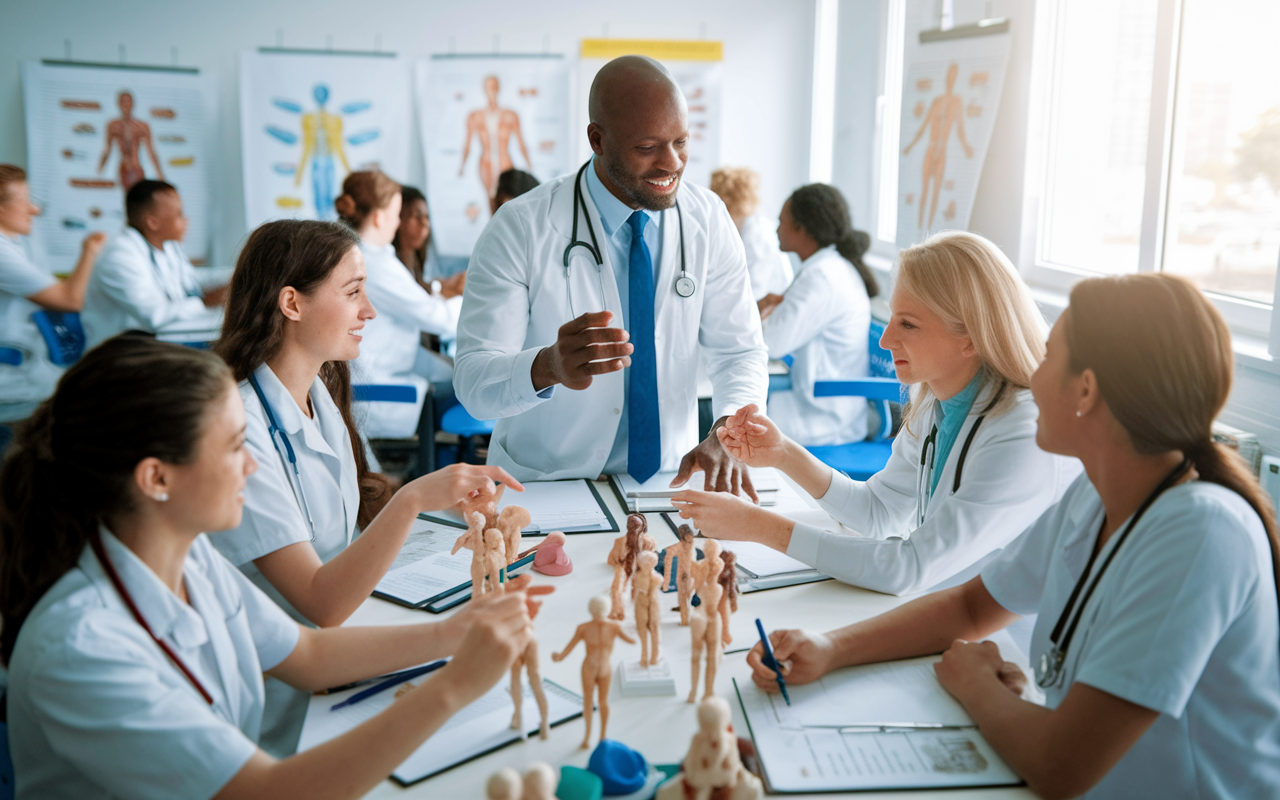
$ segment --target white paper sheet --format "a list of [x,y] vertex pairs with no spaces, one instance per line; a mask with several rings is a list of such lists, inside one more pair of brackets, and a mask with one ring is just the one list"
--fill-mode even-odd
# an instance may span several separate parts
[[[700,477],[695,473],[694,477],[683,486],[672,488],[669,483],[677,476],[677,472],[660,472],[641,483],[627,473],[615,476],[627,498],[668,498],[685,489],[702,489]],[[782,482],[775,469],[771,468],[749,469],[750,476],[754,487],[758,493],[777,492]]]
[[907,723],[929,723],[945,725],[969,726],[975,723],[958,702],[945,691],[936,678],[933,665],[940,657],[930,656],[921,658],[852,667],[835,671],[812,683],[788,688],[791,702],[789,707],[780,695],[768,695],[778,725],[787,728],[824,726],[829,727]]
[[[531,514],[531,524],[523,530],[527,532],[574,531],[599,531],[612,529],[609,519],[586,480],[536,481],[523,482],[524,492],[506,491],[498,504],[499,510],[514,505],[526,508]],[[461,512],[450,510],[430,512],[429,516],[459,525],[465,526]]]

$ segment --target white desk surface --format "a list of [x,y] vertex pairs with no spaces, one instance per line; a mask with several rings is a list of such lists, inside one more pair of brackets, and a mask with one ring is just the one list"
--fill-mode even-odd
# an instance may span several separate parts
[[[679,628],[674,593],[664,596],[661,653],[672,665],[677,687],[677,697],[621,698],[616,678],[611,689],[608,736],[639,750],[651,764],[681,762],[696,730],[695,706],[684,703],[690,684],[689,655],[691,651],[689,628]],[[580,669],[584,652],[580,644],[562,663],[552,663],[550,654],[565,647],[577,625],[588,620],[587,601],[595,594],[608,595],[614,571],[605,563],[608,551],[620,533],[570,534],[566,548],[575,565],[572,574],[555,578],[533,573],[535,584],[554,585],[557,591],[547,596],[535,623],[540,644],[542,676],[581,694]],[[767,630],[790,627],[827,630],[876,615],[903,603],[905,599],[827,581],[741,595],[738,613],[732,617],[730,651],[758,642],[753,620],[761,618]],[[532,761],[586,768],[590,750],[580,750],[584,722],[577,718],[552,729],[550,739],[516,743],[407,788],[386,779],[367,798],[482,798],[488,776],[508,765],[521,771]],[[902,800],[945,797],[960,800],[995,797],[1010,800],[1035,797],[1026,787],[852,793],[848,796]],[[432,615],[370,598],[346,621],[348,625],[406,624],[432,619]],[[716,692],[731,702],[735,732],[747,737],[747,728],[731,682],[750,680],[744,652],[725,654],[716,682]],[[676,541],[669,527],[657,513],[649,514],[649,531],[656,537],[660,549]],[[1003,631],[992,638],[1006,657],[1027,669],[1026,658]],[[606,482],[595,484],[623,530],[626,514]],[[639,658],[639,646],[617,640],[613,661]],[[599,712],[593,724],[592,748],[599,739]],[[634,637],[634,624],[628,607],[627,630]],[[791,797],[832,797],[818,794]],[[692,486],[701,484],[696,474]]]

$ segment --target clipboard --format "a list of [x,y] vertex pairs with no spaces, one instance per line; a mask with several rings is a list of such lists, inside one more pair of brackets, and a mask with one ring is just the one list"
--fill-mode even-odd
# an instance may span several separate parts
[[[469,576],[466,581],[417,600],[390,591],[374,589],[373,596],[404,607],[436,613],[441,613],[462,604],[471,598],[472,585]],[[532,566],[536,553],[530,553],[524,557],[516,560],[505,569],[505,577],[513,578],[527,571]],[[387,586],[386,582],[397,570],[392,570],[379,582],[379,586]],[[471,551],[464,551],[459,552],[458,557],[465,558],[469,566]],[[411,569],[418,565],[408,565],[405,569]]]
[[[595,509],[589,509],[593,517],[598,510],[599,522],[580,525],[569,524],[563,525],[550,524],[544,525],[539,522],[540,509],[531,508],[531,525],[521,530],[523,535],[544,535],[556,529],[567,534],[610,532],[619,532],[617,522],[592,482],[585,479],[571,479],[563,481],[524,481],[525,493],[505,493],[498,505],[499,511],[507,505],[536,506],[543,500],[539,495],[554,492],[559,494],[569,490],[571,486],[584,484],[595,504]],[[467,525],[460,514],[452,510],[419,513],[418,519],[458,529],[466,529]],[[587,499],[587,492],[580,492],[582,501]],[[550,498],[551,505],[558,502],[560,498]]]
[[[741,593],[752,593],[772,589],[830,580],[830,576],[796,561],[799,567],[792,571],[763,574],[756,574],[739,562],[736,566],[738,588]],[[754,543],[722,540],[722,549],[731,549],[735,546],[765,547]],[[674,533],[680,524],[670,513],[663,512],[661,516]]]

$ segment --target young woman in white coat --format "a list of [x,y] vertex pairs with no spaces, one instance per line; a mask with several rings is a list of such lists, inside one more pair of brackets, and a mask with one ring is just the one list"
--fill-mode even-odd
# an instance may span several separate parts
[[824,379],[856,379],[868,375],[868,333],[871,318],[869,299],[879,293],[877,281],[861,259],[870,244],[868,235],[853,228],[845,200],[837,189],[825,184],[810,184],[797,189],[783,205],[777,232],[783,252],[794,252],[802,261],[797,275],[776,304],[762,305],[762,327],[770,358],[794,357],[791,369],[792,390],[772,393],[768,401],[768,415],[782,432],[800,445],[830,445],[861,441],[867,435],[867,402],[860,397],[814,397],[814,382]]
[[[248,418],[247,445],[262,468],[247,480],[244,515],[236,527],[213,540],[220,551],[296,619],[325,627],[341,624],[370,594],[399,552],[419,511],[448,508],[474,493],[493,493],[495,480],[522,488],[500,468],[455,465],[409,482],[390,497],[385,478],[369,471],[352,416],[349,362],[360,354],[362,329],[376,314],[364,290],[366,274],[358,238],[345,224],[308,221],[279,221],[265,224],[250,235],[233,273],[225,323],[214,351],[228,363],[239,385]],[[262,740],[268,749],[284,754],[294,749],[305,709],[306,696],[272,680],[268,687],[267,727]]]
[[[106,341],[68,370],[55,393],[24,428],[0,475],[0,656],[9,670],[8,721],[17,797],[92,800],[99,798],[353,798],[365,795],[454,713],[495,685],[527,643],[531,631],[524,591],[481,599],[447,620],[410,626],[310,629],[297,624],[213,549],[205,532],[237,527],[247,482],[272,463],[258,463],[247,444],[245,407],[228,367],[213,354],[127,333]],[[302,754],[278,762],[257,745],[263,712],[263,672],[309,692],[400,669],[448,655],[454,660],[369,722]]]
[[[1162,273],[1087,280],[1077,284],[1049,339],[1047,357],[1031,382],[1039,412],[1037,442],[1048,451],[1081,459],[1085,472],[1062,498],[974,579],[869,620],[824,635],[789,629],[769,634],[788,683],[805,684],[838,667],[944,652],[935,668],[942,685],[964,706],[990,744],[1040,797],[1273,799],[1280,784],[1280,622],[1276,590],[1280,553],[1274,509],[1243,460],[1212,440],[1211,425],[1230,394],[1234,357],[1228,329],[1213,305],[1189,281]],[[976,643],[1023,614],[1038,612],[1030,655],[1047,702],[1035,705],[1018,697],[1028,679],[989,642]],[[762,665],[759,644],[748,658],[757,685],[775,692],[774,672]]]
[[914,387],[887,466],[866,482],[855,481],[824,464],[781,433],[773,422],[749,405],[738,412],[720,435],[728,450],[752,466],[778,466],[837,520],[862,535],[828,532],[731,498],[690,491],[675,496],[685,516],[710,537],[760,541],[850,584],[898,595],[922,591],[965,571],[1009,543],[1062,495],[1081,468],[1076,460],[1044,453],[1035,443],[1036,408],[1027,389],[1033,372],[1044,355],[1044,321],[1012,264],[987,240],[966,232],[944,232],[903,251],[890,304],[892,315],[880,344],[892,353],[899,380]]
[[449,363],[421,347],[421,332],[448,338],[455,338],[462,299],[459,294],[448,299],[431,294],[417,282],[396,255],[393,243],[401,218],[401,186],[379,171],[358,171],[348,175],[335,205],[343,221],[358,233],[367,273],[366,292],[379,315],[367,323],[360,357],[352,367],[360,383],[413,385],[417,391],[416,403],[369,402],[361,430],[370,438],[406,438],[416,433],[430,381],[449,382],[453,371]]

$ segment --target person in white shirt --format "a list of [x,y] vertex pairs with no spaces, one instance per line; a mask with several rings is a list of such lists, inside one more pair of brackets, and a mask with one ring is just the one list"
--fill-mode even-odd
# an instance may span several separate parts
[[773,229],[773,225],[758,214],[760,177],[755,171],[745,167],[721,167],[712,172],[709,187],[724,203],[743,241],[753,300],[760,301],[770,295],[781,295],[793,281],[793,268],[791,260],[780,248],[778,238]]
[[87,289],[82,319],[88,348],[126,330],[138,330],[155,334],[205,332],[210,340],[216,336],[222,313],[220,307],[226,296],[226,287],[203,291],[194,268],[180,246],[188,225],[177,189],[164,181],[141,180],[126,195],[126,226],[104,249]]
[[864,483],[832,469],[783,434],[771,420],[753,408],[740,410],[720,434],[727,447],[750,465],[779,467],[839,522],[861,535],[828,531],[725,496],[688,491],[675,495],[682,514],[709,537],[763,542],[846,583],[897,595],[923,591],[977,566],[1011,541],[1060,497],[1080,471],[1079,461],[1043,452],[1035,443],[1036,408],[1028,391],[1030,378],[1044,354],[1044,320],[1015,268],[992,243],[974,234],[951,230],[901,252],[890,307],[893,312],[880,343],[893,354],[898,380],[914,387],[887,465]]
[[[511,592],[475,600],[450,619],[408,626],[308,629],[293,621],[210,546],[220,529],[235,528],[242,514],[243,490],[260,465],[246,446],[246,411],[229,369],[216,355],[137,334],[123,334],[102,344],[69,369],[54,396],[40,407],[0,472],[0,588],[0,658],[10,670],[7,718],[17,797],[26,800],[105,800],[109,798],[357,798],[374,788],[453,715],[504,678],[531,636],[525,581],[516,578]],[[376,717],[329,742],[281,762],[260,749],[265,673],[310,693],[451,655],[453,660]]]
[[432,230],[428,205],[425,197],[418,188],[402,185],[400,223],[393,240],[396,255],[423,288],[446,300],[461,295],[465,286],[465,271],[446,276],[439,274],[440,263],[432,239]]
[[392,243],[400,223],[401,186],[379,171],[356,171],[347,176],[335,205],[342,220],[358,233],[367,275],[365,290],[378,315],[366,323],[360,358],[353,363],[353,373],[359,383],[409,385],[416,389],[416,403],[403,403],[376,401],[366,403],[363,431],[368,438],[408,438],[418,429],[424,403],[432,382],[449,383],[452,371],[450,363],[421,346],[421,332],[453,339],[463,299],[457,296],[447,299],[425,290],[398,259]]
[[576,174],[545,183],[501,207],[480,235],[470,263],[459,332],[454,387],[461,402],[474,417],[497,420],[487,457],[521,479],[595,478],[604,473],[628,473],[643,481],[662,471],[674,472],[677,486],[702,469],[705,488],[754,493],[744,466],[727,453],[714,435],[698,443],[696,366],[700,353],[706,360],[719,425],[744,404],[763,404],[767,389],[766,353],[751,296],[741,242],[722,203],[709,191],[682,181],[689,137],[686,101],[666,69],[651,59],[628,55],[607,63],[592,81],[587,137],[595,155]]
[[[370,595],[399,552],[419,511],[445,509],[472,495],[492,495],[499,480],[518,492],[522,487],[500,468],[457,464],[408,482],[392,495],[386,478],[370,471],[352,413],[350,363],[361,353],[363,328],[377,314],[365,292],[366,271],[357,235],[343,223],[284,220],[265,224],[249,235],[232,277],[226,322],[213,350],[231,366],[246,408],[246,445],[262,467],[246,482],[244,513],[237,526],[213,539],[216,548],[298,621],[326,627],[339,625]],[[294,751],[306,708],[306,696],[274,680],[269,682],[263,744],[271,752],[284,755]]]
[[[1243,459],[1213,440],[1211,425],[1230,395],[1234,358],[1229,329],[1211,302],[1188,280],[1166,274],[1144,274],[1080,281],[1048,339],[1048,355],[1031,382],[1038,409],[1037,442],[1049,451],[1081,459],[1085,472],[1061,499],[974,579],[827,635],[791,630],[769,634],[788,683],[805,684],[838,667],[945,652],[935,667],[939,682],[963,705],[990,744],[1038,796],[1126,800],[1133,797],[1274,798],[1280,779],[1280,612],[1277,606],[1280,547],[1274,508]],[[1018,697],[1028,679],[983,638],[1033,611],[1038,613],[1029,656],[1047,703],[1041,706]],[[758,644],[748,658],[757,686],[777,691]]]
[[[31,201],[25,170],[13,165],[0,164],[0,347],[12,352],[0,361],[0,423],[20,420],[29,416],[37,404],[51,394],[62,369],[50,360],[48,347],[32,319],[32,314],[42,309],[61,312],[77,312],[82,308],[85,292],[97,256],[106,240],[103,233],[90,233],[83,241],[79,260],[68,278],[60,280],[49,270],[34,263],[26,237],[30,234],[34,218],[41,210]],[[0,440],[0,453],[5,443]]]
[[790,370],[792,390],[771,393],[768,403],[768,414],[784,434],[801,445],[827,445],[851,443],[867,437],[867,402],[859,397],[815,398],[814,383],[819,380],[849,380],[866,377],[869,363],[868,334],[871,319],[869,299],[879,293],[877,282],[861,258],[870,244],[869,235],[853,228],[845,200],[838,190],[826,184],[811,184],[797,189],[783,205],[777,234],[784,252],[794,252],[801,260],[800,271],[783,296],[771,295],[760,302],[764,335],[771,359],[794,355]]

